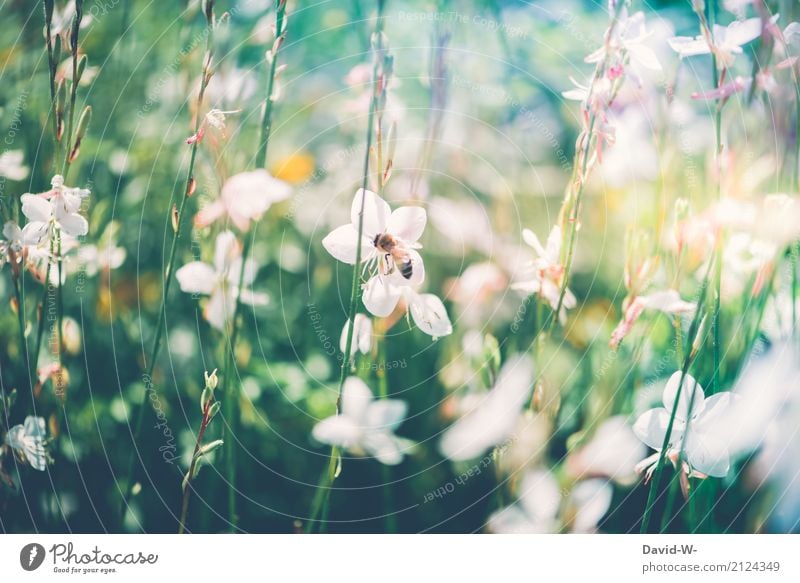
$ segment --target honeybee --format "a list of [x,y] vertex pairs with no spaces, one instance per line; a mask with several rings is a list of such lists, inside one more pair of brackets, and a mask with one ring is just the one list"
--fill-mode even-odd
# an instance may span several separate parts
[[406,248],[396,239],[389,233],[377,234],[373,242],[374,246],[383,254],[383,259],[386,266],[386,275],[391,274],[397,268],[405,279],[410,280],[413,274],[413,262],[411,256]]

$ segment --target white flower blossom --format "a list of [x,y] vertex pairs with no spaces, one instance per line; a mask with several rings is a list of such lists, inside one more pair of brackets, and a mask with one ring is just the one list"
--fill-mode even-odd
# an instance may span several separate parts
[[47,456],[44,443],[46,437],[45,420],[41,417],[27,416],[23,424],[12,427],[7,431],[4,442],[35,470],[45,471],[47,463]]
[[373,457],[383,464],[396,465],[400,463],[411,443],[393,434],[406,416],[407,408],[405,402],[393,399],[373,400],[372,393],[365,383],[357,377],[348,377],[345,381],[342,394],[341,413],[322,420],[313,427],[312,436],[319,442],[343,448],[354,455]]
[[291,194],[291,187],[284,181],[274,178],[264,169],[240,173],[231,177],[224,183],[219,198],[199,211],[194,220],[196,226],[204,227],[227,218],[241,231],[248,231],[251,221],[259,219],[269,208],[273,204],[289,198]]
[[643,311],[647,309],[655,310],[670,315],[676,315],[692,313],[696,308],[696,304],[684,301],[676,290],[663,290],[636,297],[628,304],[624,317],[612,333],[610,344],[612,348],[616,349],[629,332]]
[[444,456],[455,461],[469,460],[477,457],[491,447],[499,445],[511,435],[516,425],[522,409],[533,391],[534,375],[533,363],[527,356],[515,355],[508,359],[501,368],[494,386],[471,411],[457,421],[446,430],[441,440],[439,449]]
[[28,245],[39,245],[52,240],[57,230],[70,237],[80,237],[88,234],[88,222],[79,212],[83,199],[89,196],[89,190],[64,186],[63,176],[57,175],[51,180],[52,190],[39,194],[24,194],[21,198],[23,214],[30,220],[23,229],[23,242]]
[[567,463],[569,474],[577,478],[604,477],[623,485],[631,485],[636,479],[636,465],[646,454],[646,449],[632,430],[625,416],[615,416],[607,419],[600,425],[586,444],[570,454]]
[[[352,345],[353,349],[352,358],[357,351],[367,355],[371,350],[372,345],[373,329],[372,322],[370,318],[363,314],[356,314],[354,319],[355,323],[353,330],[353,340]],[[346,351],[347,337],[350,325],[350,320],[348,319],[343,328],[340,339],[340,348],[343,353]]]
[[730,467],[729,442],[719,421],[732,405],[732,394],[728,392],[718,393],[706,399],[702,388],[690,374],[686,374],[678,397],[678,389],[681,382],[682,373],[678,371],[671,376],[664,389],[662,399],[664,406],[646,411],[636,420],[633,429],[639,439],[658,453],[642,461],[639,466],[640,472],[647,468],[650,476],[663,445],[672,411],[676,407],[674,420],[667,447],[667,457],[675,463],[682,448],[690,470],[690,475],[723,477],[728,474]]
[[[545,248],[534,233],[528,229],[523,230],[523,240],[536,251],[537,256],[531,264],[530,274],[532,278],[528,280],[512,284],[511,288],[529,295],[538,294],[549,303],[553,310],[557,310],[561,294],[561,288],[563,284],[564,270],[560,257],[562,241],[562,233],[559,226],[554,226],[549,234]],[[573,308],[577,305],[577,300],[569,289],[565,289],[559,317],[563,323],[566,319],[566,310]]]
[[[178,269],[175,275],[182,290],[187,293],[211,296],[204,309],[204,318],[216,329],[223,330],[232,317],[235,309],[237,290],[241,303],[253,306],[267,305],[268,299],[266,294],[254,292],[248,287],[254,282],[258,267],[252,259],[242,262],[241,247],[234,234],[228,230],[217,235],[213,265],[198,261],[191,262]],[[241,277],[243,289],[237,289]]]
[[559,532],[558,512],[561,507],[565,509],[564,515],[571,518],[570,523],[571,531],[577,533],[586,533],[596,530],[597,525],[610,508],[613,492],[611,486],[603,479],[592,479],[583,481],[574,486],[569,494],[562,499],[562,493],[554,476],[547,470],[539,469],[528,472],[521,482],[518,502],[494,513],[489,517],[488,526],[491,531],[500,534],[544,534]]
[[[721,66],[729,67],[734,61],[736,56],[743,53],[742,47],[760,36],[762,32],[762,22],[760,17],[743,20],[737,20],[726,26],[714,25],[712,36],[713,47],[709,45],[708,39],[702,35],[695,37],[676,36],[668,40],[670,47],[682,58],[692,56],[714,53],[720,61]],[[776,15],[770,20],[773,24],[777,21],[778,15]]]
[[25,179],[29,173],[29,169],[24,163],[24,154],[22,150],[10,150],[0,154],[0,176],[7,178],[14,181],[20,181]]
[[[388,317],[393,313],[402,299],[404,306],[419,329],[434,338],[452,334],[452,326],[443,303],[435,294],[417,292],[414,287],[423,283],[425,276],[423,260],[417,249],[422,248],[418,241],[424,230],[427,220],[426,211],[420,207],[401,207],[392,211],[387,203],[376,194],[368,190],[358,189],[351,206],[351,223],[336,228],[323,239],[323,246],[334,258],[351,265],[355,264],[359,243],[361,247],[361,260],[364,272],[372,274],[363,286],[362,301],[369,312],[378,317]],[[358,242],[359,218],[363,197],[362,237]]]

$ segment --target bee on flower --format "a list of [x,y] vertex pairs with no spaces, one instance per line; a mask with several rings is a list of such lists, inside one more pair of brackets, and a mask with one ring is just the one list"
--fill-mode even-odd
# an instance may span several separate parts
[[[335,258],[352,266],[360,259],[362,272],[369,276],[363,287],[362,301],[369,312],[378,317],[389,317],[401,302],[416,324],[422,331],[434,337],[446,336],[452,332],[452,327],[441,299],[433,294],[420,294],[414,289],[425,281],[424,263],[418,250],[422,247],[419,241],[427,222],[425,209],[418,207],[401,207],[392,211],[387,203],[372,191],[358,189],[351,205],[351,223],[336,228],[323,239],[323,246]],[[359,239],[359,224],[363,218],[362,231]],[[363,217],[361,214],[363,200]]]

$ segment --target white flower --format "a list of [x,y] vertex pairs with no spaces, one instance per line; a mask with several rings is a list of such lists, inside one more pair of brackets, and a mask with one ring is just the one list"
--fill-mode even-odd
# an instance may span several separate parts
[[[351,357],[354,357],[356,352],[360,352],[367,355],[371,350],[372,342],[373,328],[371,319],[363,314],[356,314],[354,321],[355,325],[353,330],[352,349],[352,353]],[[346,351],[347,337],[350,325],[350,320],[348,319],[343,328],[340,339],[340,348],[343,353]]]
[[[513,284],[512,288],[523,292],[528,295],[538,294],[549,303],[553,310],[557,309],[561,294],[561,286],[563,285],[564,267],[561,263],[560,255],[562,242],[562,234],[559,226],[553,226],[547,240],[546,247],[543,247],[534,233],[528,229],[523,230],[523,240],[536,251],[537,257],[532,263],[532,279]],[[577,300],[569,289],[565,289],[559,319],[562,323],[566,318],[566,310],[573,308],[577,305]]]
[[285,182],[273,177],[263,168],[255,171],[243,172],[232,176],[224,183],[219,198],[199,211],[194,220],[196,226],[204,227],[227,217],[240,231],[248,231],[251,220],[258,220],[269,208],[272,204],[287,199],[291,194],[291,187]]
[[6,262],[13,263],[18,263],[21,259],[20,255],[23,248],[22,239],[22,231],[18,225],[12,221],[7,221],[3,228],[3,234],[4,240],[0,240],[0,269]]
[[[762,23],[761,18],[757,17],[739,21],[735,21],[727,26],[713,25],[713,47],[709,46],[708,40],[704,36],[690,37],[678,36],[668,40],[669,45],[682,58],[691,56],[709,54],[713,51],[720,61],[721,66],[728,67],[733,63],[735,56],[743,52],[742,46],[758,38],[762,32]],[[777,21],[778,15],[776,15],[770,20],[773,24]]]
[[205,123],[220,131],[224,131],[226,119],[226,115],[231,114],[239,113],[240,110],[223,111],[215,108],[208,111],[205,117]]
[[51,239],[55,233],[55,229],[70,237],[80,237],[88,234],[88,222],[79,212],[83,199],[89,195],[89,190],[64,186],[63,177],[57,174],[51,181],[52,187],[50,191],[40,194],[24,194],[21,198],[23,214],[30,220],[23,229],[23,243],[30,245],[38,245]]
[[[685,375],[681,392],[677,396],[682,374],[679,370],[671,376],[664,389],[662,399],[664,406],[646,411],[636,420],[633,429],[639,439],[657,452],[661,452],[672,410],[676,407],[674,420],[667,447],[667,457],[675,462],[682,447],[692,475],[722,477],[727,475],[730,468],[729,441],[725,436],[720,421],[732,403],[732,395],[728,392],[718,393],[706,399],[702,388],[690,374]],[[655,468],[651,465],[659,458],[657,454],[640,463],[639,470],[649,467],[648,475]]]
[[446,309],[441,299],[434,294],[426,293],[420,294],[409,287],[403,287],[402,291],[407,303],[408,310],[416,326],[434,339],[452,334],[452,325],[447,314]]
[[[351,206],[351,223],[336,228],[323,239],[323,246],[335,259],[351,265],[355,264],[358,244],[361,245],[361,261],[366,263],[366,269],[370,269],[374,263],[378,267],[378,273],[397,285],[420,285],[424,280],[425,273],[422,259],[417,251],[421,246],[418,241],[424,230],[427,220],[425,209],[418,207],[401,207],[392,211],[387,203],[372,191],[359,189],[356,193]],[[362,238],[358,239],[359,216],[362,206],[363,197],[363,213]]]
[[608,43],[608,47],[604,46],[585,58],[586,63],[597,63],[606,58],[607,51],[617,54],[624,50],[632,61],[647,69],[659,72],[662,68],[655,53],[645,42],[651,35],[647,30],[643,11],[637,12],[628,17],[625,10]]
[[228,230],[217,235],[213,266],[199,261],[190,262],[179,269],[175,275],[183,292],[210,296],[204,310],[204,317],[215,329],[223,330],[234,314],[238,285],[241,277],[244,288],[238,291],[241,302],[252,306],[265,305],[268,300],[266,294],[254,292],[248,288],[254,281],[258,267],[252,259],[243,264],[241,256],[241,248],[233,233]]
[[642,312],[646,309],[656,310],[668,314],[685,314],[693,312],[696,308],[696,304],[682,300],[679,293],[675,290],[663,290],[636,297],[629,304],[622,320],[612,333],[610,344],[612,348],[616,349],[624,338],[630,331]]
[[577,484],[563,501],[561,492],[555,478],[549,471],[540,469],[528,472],[521,482],[518,502],[492,514],[489,518],[488,524],[490,531],[501,534],[544,534],[558,532],[559,527],[558,512],[560,507],[565,506],[564,514],[571,517],[571,531],[578,533],[592,532],[611,506],[613,492],[611,487],[605,480],[595,479],[583,481]]
[[646,449],[635,434],[624,416],[614,416],[605,420],[597,429],[589,442],[570,454],[567,463],[569,474],[577,478],[596,477],[606,477],[620,484],[629,485],[635,481],[636,477],[635,469],[638,463],[646,454]]
[[446,457],[455,461],[469,460],[478,457],[489,448],[499,445],[511,436],[516,425],[523,406],[529,399],[533,389],[534,375],[534,367],[530,359],[522,355],[514,355],[501,368],[494,386],[476,407],[446,430],[440,443],[440,452]]
[[46,469],[47,459],[44,443],[46,435],[45,420],[41,417],[27,416],[23,425],[17,425],[10,428],[6,434],[5,439],[6,444],[14,450],[19,456],[30,464],[32,468],[42,472]]
[[392,399],[373,400],[373,395],[365,383],[357,377],[348,377],[345,381],[342,394],[341,414],[332,416],[317,423],[311,433],[318,442],[341,447],[355,455],[370,456],[387,465],[398,465],[402,460],[405,452],[409,447],[409,442],[394,435],[395,430],[405,417],[407,410],[405,402]]
[[25,179],[29,173],[29,169],[24,163],[24,153],[20,150],[12,150],[0,154],[0,175],[14,181],[20,181]]
[[85,268],[87,275],[91,277],[95,275],[99,272],[105,272],[120,267],[126,258],[126,250],[109,241],[108,244],[99,246],[95,245],[87,245],[80,248],[78,255]]
[[[452,326],[442,301],[436,295],[427,293],[420,294],[412,288],[424,282],[425,273],[422,259],[417,250],[422,247],[418,242],[425,228],[427,217],[425,210],[420,207],[401,207],[392,211],[387,203],[376,194],[368,190],[358,189],[351,206],[351,223],[336,228],[323,239],[323,246],[334,258],[351,265],[355,264],[359,243],[361,247],[361,261],[364,265],[364,272],[373,273],[363,286],[362,301],[369,312],[378,317],[388,317],[395,311],[401,299],[418,328],[435,339],[452,333]],[[363,198],[362,238],[358,241],[359,218]]]

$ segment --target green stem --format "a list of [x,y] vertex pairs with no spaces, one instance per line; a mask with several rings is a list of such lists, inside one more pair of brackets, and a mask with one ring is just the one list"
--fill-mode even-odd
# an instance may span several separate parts
[[[235,533],[238,523],[238,517],[236,507],[236,446],[234,436],[236,429],[239,410],[237,400],[239,389],[238,383],[230,385],[235,365],[235,353],[238,336],[238,316],[241,310],[241,291],[244,284],[245,266],[248,260],[252,245],[250,237],[245,237],[242,253],[242,266],[235,294],[234,310],[231,323],[231,332],[226,342],[226,360],[223,378],[223,392],[225,400],[230,438],[225,440],[226,475],[227,487],[228,517],[230,531]],[[259,145],[255,160],[256,168],[265,168],[272,125],[272,115],[274,104],[273,94],[277,67],[277,54],[284,32],[286,0],[276,0],[276,39],[275,52],[271,56],[271,61],[268,75],[264,111],[262,118]]]
[[[126,510],[135,485],[136,460],[138,453],[138,444],[143,428],[148,392],[156,390],[152,377],[160,350],[166,322],[166,310],[169,293],[174,276],[174,266],[185,213],[185,209],[194,181],[193,175],[198,149],[198,140],[192,143],[187,175],[177,211],[178,218],[174,230],[164,276],[164,281],[156,329],[151,348],[149,360],[145,362],[146,370],[143,378],[147,387],[136,407],[133,445],[128,464],[128,482],[120,507],[120,524],[123,523]],[[194,128],[195,136],[199,130],[202,121],[201,110],[205,93],[210,77],[210,65],[212,56],[214,24],[212,19],[207,24],[209,30],[206,41],[206,53],[197,100],[197,110]]]
[[[385,0],[377,0],[377,13],[374,37],[376,42],[372,76],[372,93],[368,116],[366,136],[366,145],[363,168],[362,193],[359,210],[355,260],[351,284],[351,294],[348,313],[349,323],[346,338],[344,354],[340,370],[336,411],[340,414],[342,393],[351,359],[355,316],[359,300],[360,266],[362,258],[360,242],[363,236],[364,209],[369,177],[369,168],[374,122],[378,101],[378,85],[377,81],[383,46],[383,17]],[[323,476],[324,485],[321,481],[317,488],[324,488],[325,493],[321,498],[319,505],[313,503],[308,528],[312,530],[320,510],[325,515],[328,510],[330,495],[330,486],[338,475],[341,461],[338,447],[333,446],[330,453],[327,476]]]
[[67,130],[61,140],[65,140],[64,157],[60,174],[64,177],[65,185],[71,163],[69,159],[72,147],[74,124],[75,102],[76,104],[78,81],[78,35],[83,14],[83,0],[76,0],[75,5],[76,12],[73,22],[71,39],[72,65],[72,79],[70,87],[70,97],[68,106],[67,123]]
[[[642,518],[640,533],[646,535],[655,503],[664,463],[668,452],[677,409],[684,383],[694,356],[693,350],[689,349],[680,372],[681,373],[678,387],[662,445],[656,465],[649,492],[644,514]],[[704,307],[713,261],[706,270],[697,304],[696,311],[689,329],[688,338],[692,339],[693,344],[700,327],[700,316]],[[678,471],[681,471],[681,460],[678,459]]]
[[[381,463],[383,484],[382,488],[386,515],[385,518],[386,531],[389,533],[397,533],[397,520],[394,511],[394,498],[392,486],[392,470],[390,466]],[[389,395],[388,377],[386,369],[386,357],[385,336],[376,339],[378,346],[378,365],[377,369],[378,385],[378,395],[379,399],[386,399]]]
[[[563,262],[564,270],[557,305],[550,319],[548,330],[552,329],[559,320],[559,316],[568,287],[570,272],[573,260],[578,228],[578,224],[585,183],[587,177],[589,157],[597,115],[592,106],[588,104],[589,110],[589,118],[587,129],[582,133],[583,139],[582,147],[576,152],[574,168],[570,184],[562,207],[561,216],[562,227],[569,233],[566,237],[567,245]],[[595,86],[599,79],[604,75],[609,63],[608,50],[605,57],[598,64],[595,70],[586,103],[590,103]],[[606,35],[606,44],[610,40],[617,25],[625,3],[620,1],[616,3]],[[577,189],[573,190],[577,180]]]

